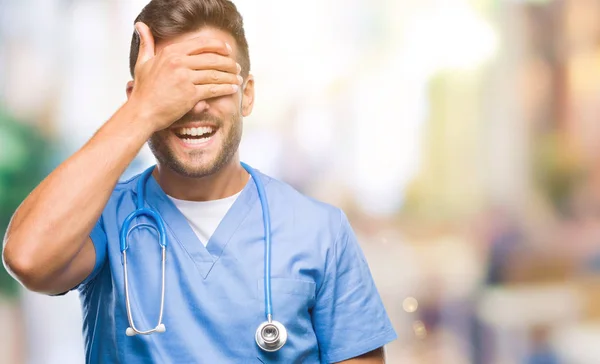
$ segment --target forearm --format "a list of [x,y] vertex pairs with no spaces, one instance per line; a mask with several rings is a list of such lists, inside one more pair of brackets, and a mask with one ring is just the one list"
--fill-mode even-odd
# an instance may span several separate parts
[[151,133],[139,123],[144,122],[136,119],[136,112],[132,106],[125,105],[108,121],[96,133],[82,148],[58,167],[27,197],[15,213],[5,236],[4,260],[15,274],[26,274],[34,279],[41,276],[50,277],[64,269],[78,253],[101,213],[110,195],[120,176],[139,151]]

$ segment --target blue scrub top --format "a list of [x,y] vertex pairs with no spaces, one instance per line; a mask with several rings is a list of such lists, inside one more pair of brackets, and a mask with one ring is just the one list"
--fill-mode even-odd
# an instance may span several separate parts
[[[267,194],[272,222],[272,290],[273,318],[284,324],[288,331],[288,340],[284,347],[275,353],[264,353],[255,342],[255,332],[259,324],[265,321],[264,292],[264,244],[262,212],[255,184],[251,178],[205,247],[153,177],[147,181],[145,203],[164,218],[168,238],[164,318],[166,332],[128,337],[125,332],[128,326],[124,289],[124,276],[119,241],[119,230],[126,216],[135,209],[137,176],[117,185],[91,235],[96,251],[97,261],[92,274],[77,287],[82,302],[86,363],[330,363],[349,359],[382,346],[396,338],[396,334],[386,313],[362,251],[344,213],[340,209],[304,196],[288,185],[258,172]],[[136,229],[130,236],[127,256],[132,315],[137,329],[144,330],[154,328],[158,320],[161,284],[161,253],[155,232],[150,229]],[[141,217],[131,224],[150,222]]]

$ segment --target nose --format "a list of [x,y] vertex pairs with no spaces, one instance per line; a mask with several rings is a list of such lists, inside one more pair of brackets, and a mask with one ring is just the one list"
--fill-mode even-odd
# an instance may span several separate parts
[[200,100],[192,109],[189,113],[192,114],[199,114],[207,110],[208,110],[209,106],[208,102],[205,100]]

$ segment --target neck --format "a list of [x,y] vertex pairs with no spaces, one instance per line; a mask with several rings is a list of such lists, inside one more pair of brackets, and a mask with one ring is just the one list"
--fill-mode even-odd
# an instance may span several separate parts
[[215,173],[203,177],[195,178],[183,176],[165,166],[159,163],[153,172],[153,176],[166,194],[180,200],[197,201],[207,201],[220,199],[229,197],[241,191],[248,181],[249,174],[241,165],[238,158],[232,158],[232,160]]

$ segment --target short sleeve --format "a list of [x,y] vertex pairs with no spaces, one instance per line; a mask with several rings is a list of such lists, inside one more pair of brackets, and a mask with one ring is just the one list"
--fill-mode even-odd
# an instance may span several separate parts
[[95,252],[95,264],[92,272],[79,284],[67,291],[57,294],[53,294],[50,296],[63,296],[72,291],[79,290],[79,291],[96,277],[104,264],[107,256],[107,238],[103,223],[102,216],[94,227],[89,236],[94,246]]
[[78,287],[84,286],[94,279],[97,275],[101,269],[105,262],[107,255],[107,237],[104,225],[102,215],[96,224],[90,234],[90,238],[93,243],[95,251],[95,263],[93,271],[90,274]]
[[340,231],[327,259],[323,281],[318,291],[312,318],[321,353],[321,360],[328,363],[343,361],[363,354],[376,349],[396,339],[397,335],[388,316],[376,287],[365,257],[358,243],[355,234],[342,211]]

